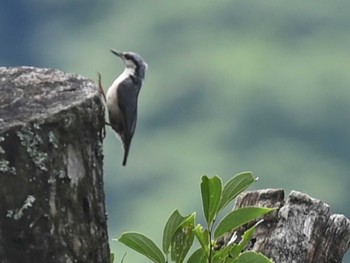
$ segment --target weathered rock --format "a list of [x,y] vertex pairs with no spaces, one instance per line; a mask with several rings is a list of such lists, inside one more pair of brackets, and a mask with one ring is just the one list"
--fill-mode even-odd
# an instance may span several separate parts
[[101,130],[104,125],[104,108],[95,82],[74,74],[65,73],[58,70],[27,67],[10,68],[0,67],[0,261],[12,263],[89,262],[108,262],[109,252],[103,184],[103,162]]

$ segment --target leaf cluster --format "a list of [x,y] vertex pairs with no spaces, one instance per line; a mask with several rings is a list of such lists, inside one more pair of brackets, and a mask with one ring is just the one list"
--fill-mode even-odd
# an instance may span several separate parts
[[196,212],[183,217],[178,210],[174,211],[166,222],[163,233],[163,242],[161,250],[152,240],[142,234],[135,232],[126,232],[118,239],[122,243],[145,256],[155,263],[166,263],[170,261],[178,263],[183,263],[196,238],[201,246],[191,254],[187,259],[187,263],[241,263],[245,262],[266,263],[273,262],[261,254],[251,251],[244,251],[260,221],[244,232],[239,243],[231,241],[223,248],[218,249],[218,241],[225,233],[234,231],[243,225],[248,223],[274,210],[270,208],[252,207],[246,207],[237,209],[229,213],[214,227],[214,224],[220,211],[221,211],[243,191],[256,180],[250,172],[244,172],[235,176],[224,185],[218,175],[211,178],[203,176],[200,186],[204,216],[206,221],[206,227],[196,223]]

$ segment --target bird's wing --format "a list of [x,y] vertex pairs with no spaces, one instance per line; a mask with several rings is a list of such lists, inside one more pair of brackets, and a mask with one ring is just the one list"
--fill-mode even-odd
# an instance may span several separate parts
[[130,141],[134,133],[136,125],[137,117],[137,102],[139,91],[141,87],[141,83],[136,83],[131,80],[129,80],[121,83],[118,89],[118,101],[120,110],[123,114],[124,134],[126,141]]

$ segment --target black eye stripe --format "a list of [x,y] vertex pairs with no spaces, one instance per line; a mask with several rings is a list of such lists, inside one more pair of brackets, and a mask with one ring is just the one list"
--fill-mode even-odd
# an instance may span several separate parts
[[123,56],[125,57],[124,58],[127,60],[131,61],[136,65],[140,64],[139,63],[135,57],[131,55],[127,54]]
[[126,53],[125,58],[129,60],[133,60],[133,57],[131,55],[127,54]]

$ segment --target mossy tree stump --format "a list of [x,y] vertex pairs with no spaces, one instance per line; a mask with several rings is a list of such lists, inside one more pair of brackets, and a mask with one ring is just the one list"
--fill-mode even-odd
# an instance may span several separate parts
[[77,75],[65,73],[58,70],[27,67],[10,68],[0,67],[0,256],[1,262],[16,263],[84,262],[104,263],[108,262],[109,252],[103,184],[103,160],[101,131],[104,125],[104,109],[96,83]]
[[[272,259],[277,263],[340,263],[350,246],[350,220],[343,215],[335,214],[331,214],[329,206],[321,201],[313,198],[307,195],[293,190],[285,201],[284,196],[284,190],[280,189],[266,189],[257,191],[245,192],[237,197],[235,207],[238,208],[250,206],[277,208],[277,210],[265,216],[263,222],[259,224],[248,249],[260,252]],[[247,228],[254,224],[244,226],[237,230],[226,235],[221,241],[221,245],[226,245],[235,234],[239,237],[234,242],[239,242],[241,236]]]

